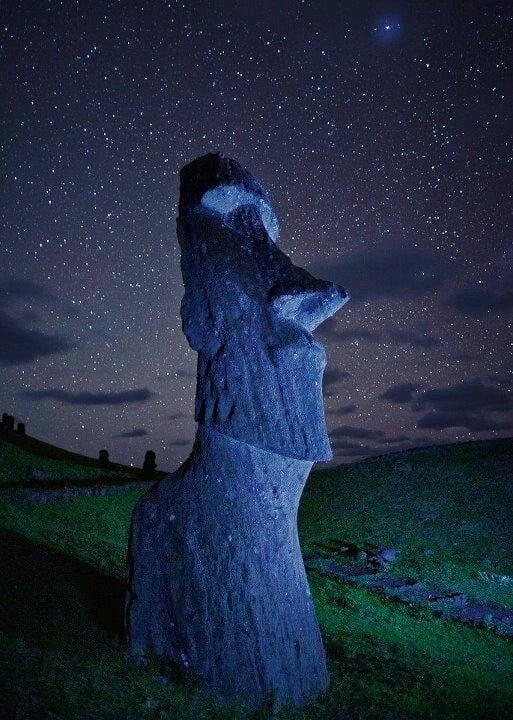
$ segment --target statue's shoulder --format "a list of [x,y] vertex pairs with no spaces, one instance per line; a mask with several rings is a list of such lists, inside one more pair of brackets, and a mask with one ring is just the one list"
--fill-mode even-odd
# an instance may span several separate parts
[[153,483],[137,502],[134,511],[138,514],[143,514],[147,516],[151,516],[156,514],[157,510],[173,502],[182,489],[184,481],[187,481],[188,471],[187,467],[182,466],[175,471],[167,474],[157,482]]

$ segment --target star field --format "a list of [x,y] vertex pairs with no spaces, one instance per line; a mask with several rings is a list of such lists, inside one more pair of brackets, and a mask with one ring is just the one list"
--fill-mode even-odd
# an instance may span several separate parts
[[408,446],[513,434],[513,382],[511,319],[513,304],[512,196],[513,177],[511,4],[330,2],[287,0],[279,4],[231,2],[63,2],[4,3],[1,48],[2,233],[0,243],[0,407],[26,422],[28,434],[91,456],[106,446],[113,460],[141,465],[146,448],[156,450],[158,467],[172,469],[188,455],[194,433],[195,356],[181,331],[179,309],[182,291],[175,227],[179,169],[196,156],[219,149],[246,165],[267,189],[281,223],[280,247],[298,264],[347,288],[353,299],[316,333],[327,346],[326,411],[337,463]]

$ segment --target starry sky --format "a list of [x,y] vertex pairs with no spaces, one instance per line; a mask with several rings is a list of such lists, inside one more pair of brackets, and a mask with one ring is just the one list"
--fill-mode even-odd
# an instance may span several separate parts
[[245,164],[265,185],[281,221],[280,247],[296,262],[320,277],[340,282],[353,299],[316,332],[329,354],[324,393],[335,464],[424,444],[513,435],[512,311],[513,307],[513,133],[513,6],[509,3],[294,0],[249,2],[221,0],[154,1],[8,0],[2,3],[1,80],[0,407],[26,422],[28,434],[94,457],[105,446],[114,461],[141,465],[146,449],[156,451],[158,468],[173,469],[189,454],[194,434],[193,408],[196,357],[182,334],[178,307],[183,293],[175,228],[179,169],[198,155],[219,150]]

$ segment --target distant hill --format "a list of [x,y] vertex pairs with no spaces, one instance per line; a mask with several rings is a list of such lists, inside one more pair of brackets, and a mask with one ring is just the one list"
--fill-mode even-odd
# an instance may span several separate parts
[[[86,466],[98,467],[98,459],[75,453],[37,439],[28,435],[23,435],[14,431],[10,431],[0,435],[0,439],[21,449],[42,457],[58,460],[65,460],[70,463]],[[120,464],[111,463],[111,466],[128,471],[134,470],[133,467]]]
[[[16,482],[40,481],[46,479],[53,481],[80,481],[107,478],[140,478],[141,469],[117,463],[110,463],[109,468],[102,468],[97,458],[93,458],[72,452],[29,436],[13,431],[0,433],[0,484]],[[165,472],[157,471],[154,478],[159,479],[164,476]]]
[[[310,476],[300,505],[299,522],[303,551],[312,552],[326,548],[354,545],[364,550],[368,544],[398,549],[398,559],[394,567],[405,576],[418,577],[436,587],[454,587],[482,599],[500,601],[513,608],[513,438],[507,438],[423,447],[367,459],[353,464],[319,470]],[[485,572],[509,577],[503,584],[495,584],[479,578]]]

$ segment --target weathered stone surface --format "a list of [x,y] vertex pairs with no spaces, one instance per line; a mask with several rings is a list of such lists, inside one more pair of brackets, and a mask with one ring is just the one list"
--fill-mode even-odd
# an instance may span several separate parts
[[393,548],[381,548],[377,554],[377,558],[384,562],[389,564],[395,562],[398,556],[398,551]]
[[316,279],[295,265],[277,248],[278,224],[271,205],[258,181],[238,163],[220,155],[206,155],[182,169],[177,227],[185,292],[181,308],[184,332],[198,355],[196,405],[197,435],[191,456],[180,469],[154,486],[136,506],[131,525],[126,625],[129,648],[136,659],[151,651],[194,672],[206,690],[226,699],[240,694],[253,707],[272,697],[278,705],[290,700],[298,706],[328,687],[325,656],[298,543],[296,520],[300,496],[313,462],[331,457],[324,419],[321,378],[325,364],[324,349],[312,338],[311,330],[341,307],[348,297],[338,285]]
[[398,551],[393,548],[377,548],[374,553],[371,554],[369,560],[370,564],[375,566],[376,569],[380,569],[384,570],[388,569],[390,565],[396,561],[398,557]]

